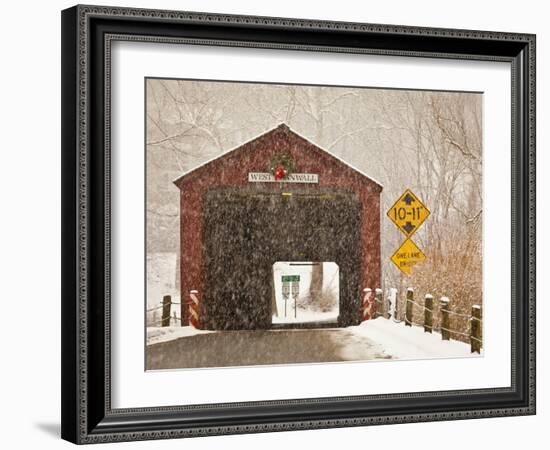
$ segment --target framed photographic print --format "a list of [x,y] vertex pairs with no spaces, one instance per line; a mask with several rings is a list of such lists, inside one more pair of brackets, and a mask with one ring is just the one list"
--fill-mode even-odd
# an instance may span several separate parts
[[535,414],[535,36],[522,34],[89,6],[76,6],[62,12],[62,226],[62,437],[76,443],[88,443]]

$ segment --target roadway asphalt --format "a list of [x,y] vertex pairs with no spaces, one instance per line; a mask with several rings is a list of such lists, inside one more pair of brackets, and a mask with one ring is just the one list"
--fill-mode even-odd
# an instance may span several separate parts
[[162,369],[218,367],[276,364],[329,362],[357,360],[390,359],[377,344],[365,337],[358,337],[343,328],[339,329],[268,330],[240,331],[225,331],[184,337],[147,346],[146,365],[148,370]]

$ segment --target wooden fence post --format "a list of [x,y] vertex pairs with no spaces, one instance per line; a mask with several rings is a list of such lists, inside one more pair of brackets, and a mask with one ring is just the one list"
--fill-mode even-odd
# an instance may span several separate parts
[[414,292],[412,288],[407,288],[406,299],[406,304],[405,325],[408,326],[412,326],[413,305],[414,297]]
[[375,309],[374,318],[378,317],[379,316],[383,316],[384,318],[385,307],[384,309],[384,304],[382,298],[382,289],[376,287],[375,292]]
[[480,354],[481,348],[481,307],[478,305],[473,305],[471,310],[470,329],[471,353],[476,353]]
[[171,296],[166,294],[163,298],[162,317],[162,327],[165,327],[170,326],[170,320],[171,300]]
[[433,296],[426,293],[424,303],[424,332],[432,333],[433,327]]
[[450,327],[449,306],[450,300],[446,297],[441,297],[440,302],[441,324],[441,332],[442,340],[450,340]]

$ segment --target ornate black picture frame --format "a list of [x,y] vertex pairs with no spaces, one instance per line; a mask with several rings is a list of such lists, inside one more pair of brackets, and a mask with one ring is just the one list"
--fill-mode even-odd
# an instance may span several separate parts
[[[62,438],[79,444],[90,443],[353,426],[535,414],[535,35],[524,34],[321,21],[90,6],[76,6],[62,12]],[[113,409],[111,405],[110,298],[110,212],[110,109],[111,87],[110,82],[111,44],[115,41],[134,41],[244,47],[329,52],[335,52],[507,62],[511,63],[512,231],[512,299],[511,386],[503,388],[372,395],[183,406]]]

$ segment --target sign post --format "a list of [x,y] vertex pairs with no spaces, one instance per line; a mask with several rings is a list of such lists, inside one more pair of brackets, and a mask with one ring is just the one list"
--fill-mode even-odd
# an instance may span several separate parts
[[283,276],[282,285],[282,294],[285,304],[284,311],[284,315],[285,319],[287,315],[287,303],[290,293],[290,283],[286,281],[285,280]]
[[296,319],[297,317],[297,300],[299,292],[299,276],[296,281],[293,281],[291,286],[292,294],[294,302],[294,315]]
[[[285,300],[285,318],[286,316],[286,312],[287,300],[289,296],[290,290],[294,301],[294,315],[297,319],[297,298],[299,293],[299,289],[300,275],[283,275],[281,279],[283,284],[283,297]],[[286,296],[284,295],[286,291]]]

